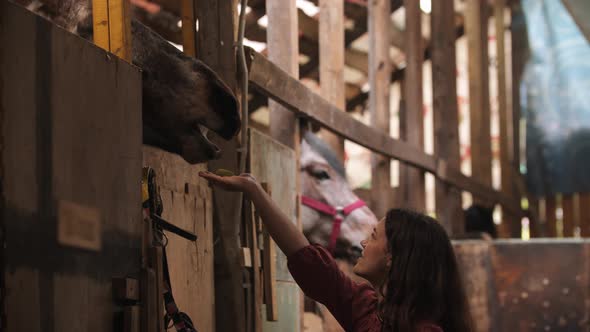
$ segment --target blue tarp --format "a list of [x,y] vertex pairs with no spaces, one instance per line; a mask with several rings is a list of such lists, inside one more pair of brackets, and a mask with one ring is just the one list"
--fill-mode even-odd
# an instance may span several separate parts
[[526,121],[526,179],[529,192],[541,196],[558,193],[590,192],[590,43],[584,36],[560,0],[522,0],[522,7],[525,15],[530,51],[530,57],[525,67],[521,84],[521,108]]

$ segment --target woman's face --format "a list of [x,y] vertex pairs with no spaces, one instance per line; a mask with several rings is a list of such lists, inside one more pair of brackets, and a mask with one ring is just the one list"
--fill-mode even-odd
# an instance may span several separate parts
[[367,238],[360,243],[363,249],[362,256],[358,259],[357,264],[353,267],[353,272],[363,278],[370,282],[376,287],[385,280],[391,264],[391,255],[388,251],[388,247],[387,238],[385,230],[385,221],[383,218],[373,229]]

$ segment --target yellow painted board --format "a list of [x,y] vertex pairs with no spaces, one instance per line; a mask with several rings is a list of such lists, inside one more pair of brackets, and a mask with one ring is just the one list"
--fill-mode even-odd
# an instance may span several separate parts
[[[117,56],[131,63],[131,35],[130,12],[130,4],[128,0],[108,0],[108,12],[110,47],[110,51]],[[95,3],[98,0],[94,0]]]
[[109,33],[109,19],[108,0],[92,0],[93,16],[93,33],[94,43],[98,46],[110,52]]

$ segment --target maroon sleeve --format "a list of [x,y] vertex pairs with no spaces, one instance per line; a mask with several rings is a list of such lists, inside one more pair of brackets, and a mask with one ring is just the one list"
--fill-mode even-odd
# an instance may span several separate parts
[[311,245],[301,249],[288,257],[288,268],[297,283],[307,296],[325,305],[346,331],[351,331],[360,326],[372,325],[378,322],[376,313],[377,299],[374,289],[369,284],[354,282],[341,271],[332,257],[324,248],[318,245]]

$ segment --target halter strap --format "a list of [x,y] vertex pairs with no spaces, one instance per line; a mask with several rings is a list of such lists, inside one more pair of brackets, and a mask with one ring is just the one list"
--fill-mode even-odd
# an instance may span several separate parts
[[333,254],[335,249],[337,239],[340,234],[341,225],[345,217],[357,209],[366,206],[365,202],[359,199],[356,201],[342,208],[340,207],[333,207],[330,205],[306,196],[301,196],[301,202],[302,204],[311,208],[319,212],[333,217],[333,224],[332,231],[330,237],[328,250]]

